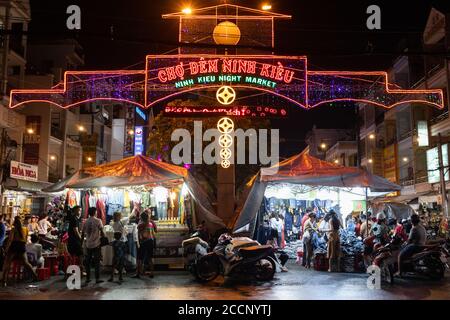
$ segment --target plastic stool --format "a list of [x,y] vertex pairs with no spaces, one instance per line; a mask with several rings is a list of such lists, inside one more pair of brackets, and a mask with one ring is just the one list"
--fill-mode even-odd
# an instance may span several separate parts
[[46,280],[50,278],[50,269],[48,268],[39,268],[35,271],[37,271],[37,275],[39,280],[41,281]]
[[12,261],[11,267],[9,272],[8,277],[9,277],[17,281],[23,279],[24,275],[23,264],[17,261]]

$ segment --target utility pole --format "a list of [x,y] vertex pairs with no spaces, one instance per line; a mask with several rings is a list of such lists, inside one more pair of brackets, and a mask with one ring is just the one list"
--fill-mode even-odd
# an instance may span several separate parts
[[0,99],[7,95],[7,87],[8,69],[7,64],[8,66],[9,43],[10,36],[8,30],[9,30],[11,5],[9,2],[4,5],[5,11],[4,32],[2,61],[1,62],[2,66],[1,70],[2,74],[1,73],[2,80],[1,78]]

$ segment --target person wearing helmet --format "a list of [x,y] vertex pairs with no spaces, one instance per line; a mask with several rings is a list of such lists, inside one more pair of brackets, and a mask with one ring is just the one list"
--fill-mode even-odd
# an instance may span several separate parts
[[395,230],[394,228],[394,237],[399,237],[404,243],[408,238],[408,236],[405,230],[405,226],[403,226],[407,223],[407,219],[403,219],[399,222],[397,219]]
[[390,230],[386,223],[386,218],[385,213],[381,212],[377,214],[377,222],[373,225],[371,229],[371,233],[375,236],[374,242],[374,246],[376,244],[380,244],[384,245],[385,244],[389,241],[389,238]]

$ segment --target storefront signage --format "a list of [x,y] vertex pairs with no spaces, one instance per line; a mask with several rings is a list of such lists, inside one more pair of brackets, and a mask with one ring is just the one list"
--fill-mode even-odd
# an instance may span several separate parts
[[147,116],[140,108],[136,107],[135,110],[137,115],[138,115],[145,121],[147,120]]
[[428,125],[427,121],[418,121],[417,129],[418,135],[418,146],[420,147],[424,147],[429,146],[429,138]]
[[307,102],[306,97],[306,57],[278,56],[265,56],[261,55],[249,56],[230,56],[208,55],[201,57],[197,55],[168,55],[166,56],[147,56],[147,66],[146,83],[148,96],[146,103],[146,107],[156,103],[161,99],[167,96],[167,91],[173,91],[177,94],[203,88],[218,88],[224,86],[228,86],[233,88],[256,89],[276,94],[277,96],[286,97],[292,102],[305,106]]
[[[440,182],[439,160],[437,147],[427,150],[427,159],[428,181],[430,183],[435,183]],[[448,145],[446,144],[441,146],[443,161],[443,165],[446,169],[445,170],[445,179],[447,182],[450,178],[449,170],[447,169],[449,164],[448,157]]]
[[35,165],[39,164],[40,141],[41,117],[39,116],[26,116],[26,128],[23,139],[24,148],[24,156],[23,161],[28,164]]
[[124,156],[131,156],[133,155],[134,147],[133,145],[134,141],[132,131],[134,130],[135,122],[135,107],[131,106],[127,106],[126,109],[125,121],[124,140],[125,141],[124,146],[125,146],[124,151]]
[[143,137],[144,139],[143,127],[141,126],[136,126],[134,130],[134,155],[142,155],[144,150],[143,149]]
[[34,181],[38,181],[38,166],[22,163],[15,161],[11,161],[10,168],[10,177],[13,178],[21,180]]
[[384,149],[384,156],[383,154],[384,161],[383,172],[383,176],[388,180],[395,183],[397,182],[397,154],[396,145],[394,144]]
[[226,106],[166,106],[163,112],[165,116],[180,117],[200,117],[223,116],[231,116],[262,117],[283,117],[287,116],[287,110],[282,109],[258,106],[234,106],[230,107]]

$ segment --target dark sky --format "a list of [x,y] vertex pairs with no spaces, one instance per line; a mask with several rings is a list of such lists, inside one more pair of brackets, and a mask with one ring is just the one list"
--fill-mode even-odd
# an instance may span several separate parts
[[[419,38],[423,30],[428,14],[433,4],[448,6],[449,0],[438,1],[428,0],[375,0],[334,1],[272,0],[272,11],[293,15],[293,20],[278,23],[276,27],[276,51],[280,54],[308,55],[310,69],[373,70],[385,70],[399,54],[401,40],[405,38]],[[142,68],[145,55],[149,53],[162,53],[176,46],[178,28],[176,21],[162,20],[160,14],[178,11],[187,3],[191,3],[193,8],[197,8],[220,3],[220,1],[148,0],[31,0],[32,7],[31,38],[44,37],[76,37],[83,46],[86,58],[86,69],[116,69],[129,67]],[[282,136],[292,140],[290,147],[297,150],[303,147],[302,141],[305,132],[315,123],[320,127],[351,127],[354,123],[354,110],[342,108],[335,109],[325,106],[313,111],[295,111],[289,120],[275,121],[275,125],[282,127]],[[66,7],[71,4],[78,4],[82,10],[82,30],[78,32],[68,32],[65,25],[66,19]],[[382,12],[382,30],[372,31],[366,29],[366,8],[372,4],[380,5]],[[228,1],[229,3],[258,8],[266,1]],[[373,45],[373,53],[367,51],[368,41]],[[114,30],[114,41],[110,35],[111,25]]]

